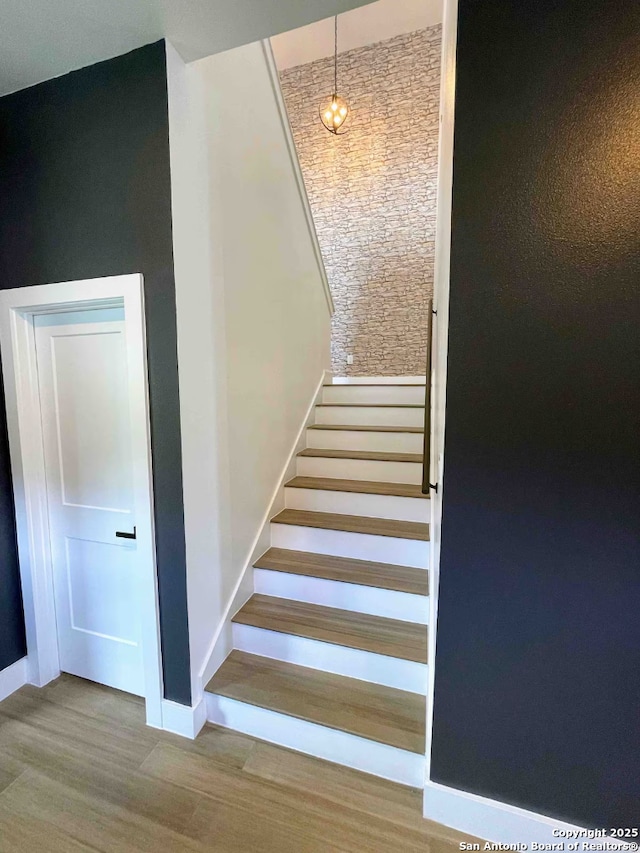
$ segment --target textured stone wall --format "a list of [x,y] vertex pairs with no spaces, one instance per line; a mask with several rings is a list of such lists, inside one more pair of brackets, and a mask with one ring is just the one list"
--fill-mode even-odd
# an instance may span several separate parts
[[[332,333],[332,370],[339,375],[407,375],[424,374],[426,358],[427,299],[432,295],[435,231],[441,30],[440,25],[340,54],[339,59],[339,91],[350,103],[349,132],[336,138],[324,130],[318,116],[319,104],[333,89],[333,60],[329,58],[282,71],[282,85],[336,308]],[[353,354],[353,365],[347,365],[347,354]]]

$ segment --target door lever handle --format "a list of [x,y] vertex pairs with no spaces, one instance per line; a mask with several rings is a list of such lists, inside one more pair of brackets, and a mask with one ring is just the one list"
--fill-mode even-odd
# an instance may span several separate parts
[[120,531],[116,531],[115,535],[117,538],[121,538],[133,540],[137,538],[136,530],[136,526],[133,527],[133,533],[126,532]]

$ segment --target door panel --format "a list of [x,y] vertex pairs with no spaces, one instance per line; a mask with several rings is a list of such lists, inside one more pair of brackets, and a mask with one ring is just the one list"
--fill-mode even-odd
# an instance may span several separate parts
[[144,693],[138,602],[139,567],[135,540],[117,539],[116,531],[133,531],[135,526],[127,363],[122,313],[95,312],[84,312],[78,317],[50,315],[35,324],[36,344],[42,413],[56,613],[61,670],[140,695]]

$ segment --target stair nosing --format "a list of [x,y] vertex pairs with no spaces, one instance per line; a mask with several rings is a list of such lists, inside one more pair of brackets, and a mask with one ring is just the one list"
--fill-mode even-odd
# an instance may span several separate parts
[[316,404],[316,407],[356,407],[379,408],[425,408],[425,404],[391,403],[341,402],[337,402],[329,403],[321,402]]
[[421,387],[426,388],[426,382],[424,383],[352,383],[324,384],[323,387],[328,388],[352,388],[356,387],[375,388],[400,388]]
[[[394,493],[390,491],[368,490],[363,487],[382,486],[393,488],[410,485],[420,490],[419,484],[390,483],[382,481],[351,480],[326,477],[309,477],[301,475],[297,475],[285,483],[285,488],[291,488],[320,491],[329,491],[350,494],[362,494],[386,497],[401,497],[410,499],[429,500],[431,495],[421,492],[409,495]],[[363,488],[343,488],[331,485],[337,482],[342,483],[362,484]],[[310,480],[323,481],[322,486],[297,483],[295,480]]]
[[[342,583],[411,595],[416,595],[426,599],[429,595],[429,574],[427,570],[404,566],[400,566],[350,558],[343,558],[309,552],[301,552],[288,549],[280,549],[271,547],[259,557],[252,566],[257,569],[323,580],[330,582]],[[404,589],[397,581],[395,585],[391,579],[381,584],[375,573],[382,569],[386,570],[387,574],[393,575],[393,569],[415,573],[425,583],[418,589]],[[310,553],[320,563],[324,557],[344,563],[343,567],[328,567],[325,573],[316,567],[305,572],[305,556]],[[330,577],[329,574],[339,574],[341,570],[346,574],[349,570],[349,564],[361,565],[370,567],[364,571],[364,575],[371,574],[371,582],[367,583],[362,579],[356,579],[341,577]],[[278,558],[270,552],[288,551],[295,555],[299,562],[290,566],[277,566]],[[264,565],[270,561],[271,565]],[[411,585],[408,581],[405,585]]]
[[[320,721],[320,713],[312,716],[290,709],[284,709],[275,701],[258,701],[258,697],[249,697],[241,698],[231,695],[232,691],[224,688],[209,687],[219,673],[215,673],[205,687],[205,692],[211,695],[219,696],[254,707],[259,708],[288,717],[306,722],[338,732],[342,732],[372,743],[382,744],[410,754],[423,754],[423,748],[417,749],[408,748],[397,743],[390,742],[390,738],[384,738],[380,735],[374,736],[355,730],[355,725],[347,728],[342,727],[334,721]],[[343,681],[345,686],[352,682],[360,681],[354,678],[311,668],[298,664],[271,659],[252,653],[233,650],[228,658],[236,653],[244,658],[255,658],[264,660],[267,664],[280,664],[285,668],[308,670],[307,676],[318,671],[337,681]],[[408,692],[400,689],[377,685],[372,682],[364,682],[374,688],[380,688],[382,692],[396,692],[399,697]],[[420,738],[423,743],[426,739],[426,730],[417,734],[413,733],[415,738]],[[425,709],[426,720],[426,697],[424,697]],[[224,666],[224,661],[218,671],[222,670]]]
[[382,432],[416,434],[424,434],[424,427],[417,427],[390,425],[370,425],[348,424],[311,424],[306,428],[311,429],[335,431],[376,432]]
[[[428,666],[428,647],[424,658],[417,659],[416,656],[410,657],[373,650],[364,647],[362,643],[357,644],[346,642],[340,642],[340,638],[328,639],[321,639],[311,636],[309,632],[303,633],[299,631],[287,630],[283,628],[265,627],[245,621],[237,621],[238,615],[246,608],[247,604],[258,596],[280,602],[288,602],[292,604],[302,604],[306,607],[324,611],[336,611],[340,613],[342,618],[355,618],[359,616],[367,616],[372,619],[382,622],[402,622],[398,620],[352,611],[347,611],[337,608],[303,602],[298,602],[288,599],[283,599],[258,593],[254,593],[243,606],[234,615],[231,620],[234,624],[243,625],[290,636],[297,636],[317,642],[340,647],[354,649],[394,660],[402,660],[424,666]],[[426,625],[419,626],[426,633],[428,629]],[[417,625],[417,623],[402,623],[403,625]]]
[[[306,448],[298,452],[297,456],[307,458],[322,458],[345,459],[361,461],[391,462],[405,464],[423,464],[424,460],[424,454],[398,451],[370,451],[344,450],[337,448]],[[408,459],[406,458],[402,459],[397,457],[416,457]]]
[[[355,516],[346,514],[328,513],[287,508],[283,510],[269,521],[273,524],[283,524],[291,526],[306,527],[352,533],[359,535],[369,535],[403,539],[413,541],[429,542],[429,524],[421,522],[411,522],[377,518],[369,516]],[[397,525],[402,525],[399,531],[392,532],[384,530],[375,531],[371,530],[351,530],[342,526],[335,527],[320,523],[320,516],[332,516],[332,522],[340,522],[344,525],[349,523],[354,526],[363,519],[374,524],[383,525],[387,522],[392,522]],[[298,521],[292,521],[281,518],[291,513],[301,514],[302,518]],[[422,532],[426,527],[426,535],[410,535],[410,532]]]

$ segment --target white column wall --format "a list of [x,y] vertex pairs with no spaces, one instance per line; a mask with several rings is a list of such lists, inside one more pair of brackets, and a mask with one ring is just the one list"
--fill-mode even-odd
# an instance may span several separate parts
[[200,698],[202,686],[200,677],[231,601],[251,589],[251,572],[243,575],[281,475],[324,370],[330,366],[330,311],[264,48],[258,42],[185,65],[171,45],[167,45],[174,240],[190,637],[194,702]]

